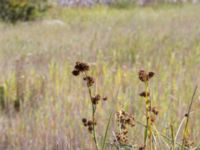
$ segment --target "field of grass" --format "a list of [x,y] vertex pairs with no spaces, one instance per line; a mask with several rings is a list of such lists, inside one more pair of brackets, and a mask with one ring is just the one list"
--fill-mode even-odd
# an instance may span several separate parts
[[[0,149],[7,150],[95,150],[92,139],[82,124],[82,118],[90,116],[91,106],[88,93],[81,78],[78,79],[71,74],[76,61],[88,62],[91,67],[91,73],[95,78],[96,83],[93,91],[108,97],[108,102],[98,104],[97,118],[98,122],[97,129],[97,138],[101,141],[111,112],[118,111],[122,109],[133,114],[136,120],[145,123],[145,101],[138,95],[144,88],[138,77],[138,72],[142,69],[155,72],[155,76],[150,80],[150,87],[152,103],[159,108],[159,114],[155,124],[160,133],[170,138],[170,124],[174,124],[174,133],[178,132],[176,143],[181,143],[184,124],[178,129],[187,111],[195,86],[200,83],[200,5],[181,5],[177,6],[145,7],[136,7],[125,9],[120,9],[104,7],[68,9],[60,8],[52,8],[49,13],[41,20],[27,23],[19,23],[15,25],[0,23],[0,85],[5,97],[0,96],[0,100],[5,99],[5,104],[0,114]],[[198,90],[195,96],[189,124],[191,139],[194,143],[194,147],[200,146],[200,95]],[[143,144],[143,135],[144,127],[136,123],[136,127],[129,129],[129,142],[138,148]],[[157,150],[169,149],[170,142],[156,134]],[[107,143],[112,142],[114,138],[112,132],[116,130],[116,123],[113,116],[107,136]],[[19,112],[14,111],[14,103],[19,98],[24,99]],[[56,20],[62,20],[64,24],[47,24],[44,20]]]

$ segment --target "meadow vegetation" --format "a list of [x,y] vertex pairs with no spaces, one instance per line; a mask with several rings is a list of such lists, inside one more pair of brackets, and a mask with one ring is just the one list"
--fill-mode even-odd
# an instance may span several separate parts
[[[199,5],[184,4],[175,6],[165,5],[158,7],[131,7],[127,9],[121,9],[105,6],[100,6],[89,8],[51,8],[42,20],[13,24],[0,23],[0,98],[1,109],[0,116],[0,149],[17,150],[51,149],[88,150],[95,150],[95,145],[90,135],[82,122],[83,117],[91,117],[92,108],[89,93],[84,82],[74,77],[72,73],[76,61],[87,62],[90,67],[90,75],[96,78],[92,89],[94,93],[107,97],[107,102],[98,102],[98,111],[94,112],[97,120],[96,131],[96,136],[100,146],[104,141],[104,136],[109,118],[112,113],[104,149],[114,149],[110,145],[116,137],[112,134],[119,128],[114,116],[115,112],[128,116],[133,115],[135,120],[133,128],[128,126],[128,143],[137,149],[144,145],[144,132],[147,119],[145,101],[149,95],[153,106],[157,108],[160,113],[156,117],[156,129],[152,130],[155,135],[157,150],[170,149],[174,145],[174,149],[181,149],[185,124],[187,119],[188,109],[195,88],[200,82],[200,32]],[[191,149],[200,149],[200,110],[200,96],[197,88],[191,109],[189,122],[187,126],[190,139],[194,144]],[[155,74],[148,84],[148,91],[139,96],[145,89],[145,84],[142,84],[138,76],[139,70],[145,70],[147,73],[153,71]],[[44,20],[60,20],[64,24],[47,24]]]

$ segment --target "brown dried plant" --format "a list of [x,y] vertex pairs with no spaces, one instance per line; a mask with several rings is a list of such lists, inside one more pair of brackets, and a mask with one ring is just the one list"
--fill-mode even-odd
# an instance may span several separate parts
[[92,118],[90,119],[83,118],[82,121],[84,126],[88,128],[89,133],[93,134],[93,139],[95,144],[96,150],[98,150],[99,149],[97,140],[96,135],[96,131],[95,126],[97,125],[97,121],[95,117],[96,112],[97,108],[97,106],[100,100],[105,101],[108,99],[106,97],[100,98],[102,97],[98,94],[94,95],[92,93],[92,88],[95,82],[95,80],[92,76],[88,75],[88,72],[90,69],[89,65],[86,63],[80,62],[76,62],[75,66],[74,67],[74,71],[73,69],[72,74],[75,76],[79,76],[81,74],[83,75],[83,79],[86,83],[86,84],[88,91],[92,107]]
[[159,112],[156,107],[154,107],[152,106],[152,102],[150,98],[149,81],[154,75],[154,72],[147,72],[143,70],[140,70],[139,73],[139,79],[144,83],[145,87],[145,91],[141,92],[140,95],[140,96],[144,98],[145,102],[146,114],[145,113],[146,118],[146,122],[144,134],[144,145],[139,149],[146,149],[147,143],[148,142],[149,149],[152,150],[153,148],[153,130],[152,128],[155,121],[156,117],[157,116]]

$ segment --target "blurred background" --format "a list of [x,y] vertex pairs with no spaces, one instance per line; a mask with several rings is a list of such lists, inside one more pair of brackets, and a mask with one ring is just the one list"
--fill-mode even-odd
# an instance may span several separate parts
[[[157,130],[164,135],[170,138],[170,125],[174,124],[174,129],[177,133],[177,142],[181,143],[182,137],[182,126],[179,128],[186,112],[195,86],[200,83],[200,7],[199,0],[77,0],[0,0],[0,122],[0,150],[94,150],[93,143],[87,131],[82,125],[81,118],[90,116],[91,109],[89,96],[81,77],[75,78],[71,73],[76,61],[88,62],[91,67],[90,73],[95,79],[95,85],[92,92],[108,97],[108,102],[98,104],[97,118],[99,119],[97,130],[97,138],[101,140],[105,130],[109,114],[122,109],[134,115],[138,121],[145,122],[145,105],[143,100],[138,94],[144,90],[143,84],[138,80],[138,70],[155,71],[155,76],[150,82],[151,97],[153,104],[159,108],[159,116],[156,122]],[[200,146],[200,131],[199,127],[200,121],[200,93],[196,93],[190,121],[190,138],[194,143],[193,148]],[[131,144],[138,148],[142,143],[144,127],[136,124],[129,134]],[[157,150],[170,149],[168,141],[158,136]],[[107,143],[112,143],[113,137],[112,132],[116,130],[117,125],[113,116]]]

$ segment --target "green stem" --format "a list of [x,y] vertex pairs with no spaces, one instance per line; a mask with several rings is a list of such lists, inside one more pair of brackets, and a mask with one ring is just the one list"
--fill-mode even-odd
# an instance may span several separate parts
[[[93,103],[92,105],[92,92],[90,87],[88,86],[87,85],[89,95],[90,97],[91,102],[92,106],[92,115],[93,129],[93,137],[96,149],[97,150],[98,150],[98,145],[96,135],[96,131],[94,121],[95,123],[95,117],[96,107]],[[87,73],[85,71],[85,77],[87,77]]]
[[175,150],[175,146],[174,133],[174,129],[172,123],[170,126],[171,131],[172,145],[172,150]]
[[107,125],[105,133],[104,138],[102,149],[103,150],[104,150],[105,145],[108,131],[109,126],[111,121],[112,113],[110,113],[110,115]]
[[150,150],[154,149],[151,147],[153,147],[152,142],[152,131],[150,119],[151,107],[151,102],[149,96],[147,95],[149,92],[149,88],[148,81],[146,81],[145,84],[145,95],[146,93],[145,97],[146,111],[146,127],[144,135],[144,146],[146,146],[146,143],[149,136],[149,142]]
[[193,93],[190,104],[188,110],[187,114],[186,115],[187,119],[186,117],[186,122],[183,133],[183,137],[182,141],[181,150],[184,150],[185,142],[185,141],[187,137],[187,132],[188,128],[189,120],[191,109],[194,99],[194,97],[196,93],[198,86],[196,86]]

